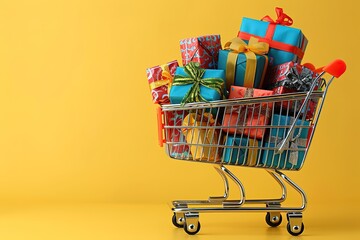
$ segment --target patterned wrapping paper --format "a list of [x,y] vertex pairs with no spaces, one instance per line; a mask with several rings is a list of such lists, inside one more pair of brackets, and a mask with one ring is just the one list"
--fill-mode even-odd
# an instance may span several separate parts
[[[308,143],[309,137],[313,128],[296,128],[293,135],[294,137],[298,135],[301,130],[299,137],[295,141],[289,144],[286,148],[290,148],[294,150],[285,150],[280,154],[276,154],[274,150],[263,150],[261,154],[261,163],[265,165],[266,167],[282,169],[293,169],[295,170],[300,168],[303,163],[305,155],[305,149]],[[280,126],[277,128],[272,128],[270,131],[269,141],[264,141],[264,147],[269,148],[273,148],[278,147],[281,142],[286,136],[289,130],[289,126],[293,123],[294,119],[295,118],[282,115],[274,114],[271,120],[271,126]],[[295,126],[311,126],[311,123],[308,121],[303,121],[298,119]]]
[[179,66],[177,61],[175,60],[168,63],[150,68],[146,69],[147,77],[153,101],[153,103],[160,104],[166,104],[170,103],[168,92],[168,89],[172,82],[173,78],[174,77],[176,68]]
[[[268,103],[264,103],[252,105],[248,107],[242,106],[230,109],[229,107],[230,112],[225,112],[223,121],[222,126],[224,126],[223,130],[230,133],[243,134],[252,138],[262,139],[265,133],[266,128],[243,128],[245,129],[227,128],[230,126],[266,126],[268,123],[271,116],[271,112],[273,104],[272,101]],[[254,97],[269,96],[273,95],[273,92],[268,90],[248,88],[236,86],[231,86],[230,92],[229,99]]]
[[170,149],[169,149],[171,157],[183,159],[191,158],[190,149],[186,142],[185,136],[183,134],[180,127],[182,126],[182,124],[183,120],[187,114],[187,112],[183,111],[170,111],[172,112],[167,112],[163,113],[166,115],[167,122],[165,122],[165,125],[171,127],[177,127],[175,128],[169,128],[165,129],[165,133],[166,141],[168,142],[172,142],[175,144],[170,145]]
[[[314,80],[319,75],[315,71],[308,68],[297,63],[291,61],[275,66],[270,67],[269,70],[266,83],[266,88],[273,90],[275,95],[296,92],[305,92],[309,90]],[[300,108],[303,101],[290,101],[288,102],[283,102],[282,105],[283,110],[289,109],[292,112],[298,112]],[[317,105],[317,100],[311,99],[308,103],[306,117],[306,119],[312,119]],[[316,91],[321,84],[323,80],[319,78],[319,82],[315,89]]]
[[180,47],[182,58],[182,62],[184,66],[190,62],[196,62],[200,63],[200,68],[211,69],[216,69],[218,60],[218,53],[221,48],[221,44],[220,35],[208,35],[204,36],[183,39],[180,42]]
[[269,57],[273,58],[275,65],[281,64],[285,62],[292,61],[300,63],[303,57],[308,41],[300,29],[290,27],[293,22],[291,18],[283,12],[281,8],[276,8],[277,18],[275,21],[268,16],[265,16],[262,21],[248,18],[243,18],[238,37],[244,40],[249,40],[251,36],[261,39],[259,40],[270,44]]
[[259,150],[257,149],[252,149],[248,147],[260,147],[260,142],[254,139],[242,138],[235,135],[229,135],[226,137],[223,158],[223,162],[234,165],[240,165],[253,166],[257,165]]
[[[220,144],[218,130],[211,128],[216,125],[211,113],[204,113],[201,115],[194,113],[189,113],[184,119],[182,123],[182,131],[186,139],[186,141],[189,145],[191,154],[194,160],[201,160],[217,162],[220,161],[220,153],[218,147],[216,146]],[[199,127],[206,127],[204,128],[197,128]]]

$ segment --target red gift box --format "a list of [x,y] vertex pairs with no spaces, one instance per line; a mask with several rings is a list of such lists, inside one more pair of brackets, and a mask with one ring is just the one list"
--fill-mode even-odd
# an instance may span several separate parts
[[152,96],[153,102],[159,104],[166,104],[170,103],[169,97],[168,94],[168,88],[171,84],[175,73],[176,68],[179,66],[177,61],[175,59],[174,61],[158,66],[153,67],[146,70],[148,80]]
[[184,66],[190,62],[196,62],[200,63],[200,68],[209,69],[217,69],[218,55],[219,51],[221,47],[220,35],[207,35],[205,36],[182,39],[180,42],[180,47],[182,58],[182,62]]
[[[225,113],[222,126],[224,131],[231,133],[241,134],[242,133],[247,136],[259,139],[263,138],[266,128],[242,128],[248,126],[266,126],[270,119],[271,115],[271,111],[273,104],[271,101],[266,103],[255,104],[249,105],[244,105],[236,107],[236,106],[229,109]],[[259,97],[264,96],[268,96],[273,95],[273,91],[235,86],[231,86],[229,98],[231,99],[238,98]],[[240,128],[232,127],[229,126],[237,126]]]
[[[310,86],[308,85],[304,87],[300,86],[300,89],[296,89],[296,86],[289,87],[291,80],[302,80],[300,79],[293,79],[289,78],[289,74],[295,73],[299,75],[301,79],[303,71],[307,71],[307,72],[313,80],[319,75],[314,69],[310,69],[302,65],[295,63],[291,61],[291,62],[284,63],[279,65],[270,67],[268,74],[266,86],[267,89],[273,89],[274,95],[287,93],[307,91]],[[291,110],[293,112],[299,111],[303,101],[299,102],[289,101],[283,101],[282,104],[282,108]],[[306,107],[307,108],[306,119],[312,119],[317,105],[317,101],[311,99]],[[315,90],[317,90],[319,86],[315,86]],[[280,104],[276,104],[279,109]]]

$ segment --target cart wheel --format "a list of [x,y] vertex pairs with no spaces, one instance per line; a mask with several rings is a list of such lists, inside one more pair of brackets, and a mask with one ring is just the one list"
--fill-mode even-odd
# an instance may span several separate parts
[[177,213],[174,213],[172,219],[172,221],[173,225],[177,227],[178,228],[182,228],[184,227],[184,223],[185,221],[184,216],[181,216],[181,215],[177,217],[176,214]]
[[291,235],[296,236],[300,235],[304,230],[304,225],[305,224],[301,223],[301,227],[297,225],[296,225],[291,228],[290,223],[288,223],[287,226],[287,230]]
[[269,211],[266,215],[265,219],[267,224],[272,227],[276,227],[280,225],[282,221],[282,215],[279,213],[272,213],[271,215]]
[[184,226],[184,230],[187,234],[192,235],[193,235],[197,234],[200,230],[201,227],[200,222],[197,222],[197,226],[194,225],[196,224],[188,224],[185,222]]

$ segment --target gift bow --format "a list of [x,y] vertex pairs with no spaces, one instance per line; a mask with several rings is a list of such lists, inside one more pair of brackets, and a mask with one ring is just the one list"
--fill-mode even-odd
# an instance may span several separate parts
[[[301,92],[304,92],[309,91],[313,82],[316,78],[314,78],[314,72],[310,69],[306,67],[302,66],[300,73],[296,65],[294,67],[290,68],[288,74],[287,72],[286,77],[283,81],[276,82],[274,87],[281,87],[281,86]],[[322,81],[317,84],[322,85]]]
[[260,20],[265,21],[266,21],[271,23],[283,25],[287,26],[291,26],[293,23],[293,22],[292,18],[288,16],[288,15],[284,13],[282,8],[276,7],[275,10],[277,17],[276,21],[275,21],[269,16],[268,15],[264,17]]
[[[244,80],[244,87],[253,87],[254,83],[255,76],[256,70],[256,54],[260,55],[264,55],[268,53],[269,49],[269,44],[264,42],[259,42],[258,39],[251,37],[247,45],[243,40],[237,37],[226,43],[224,47],[225,50],[229,50],[231,51],[228,56],[226,66],[226,81],[227,89],[230,89],[230,86],[234,84],[235,73],[237,58],[239,53],[244,53],[247,61],[246,66]],[[260,82],[260,87],[262,85]]]
[[161,76],[161,80],[155,81],[151,83],[150,84],[150,89],[153,90],[157,88],[162,86],[166,86],[167,85],[169,90],[171,84],[173,80],[173,78],[171,74],[170,73],[169,66],[167,65],[164,65],[160,66],[162,70]]
[[200,91],[200,86],[202,86],[215,90],[222,96],[223,88],[223,79],[219,78],[202,78],[206,70],[199,67],[199,63],[195,62],[189,62],[184,68],[184,69],[188,76],[175,75],[172,86],[180,86],[184,85],[193,84],[190,89],[185,95],[181,102],[182,105],[192,102],[209,102],[201,96]]

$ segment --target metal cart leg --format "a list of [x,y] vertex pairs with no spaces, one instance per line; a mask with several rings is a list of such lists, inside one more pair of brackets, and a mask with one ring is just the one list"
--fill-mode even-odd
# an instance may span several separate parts
[[218,172],[222,179],[224,184],[224,192],[223,196],[219,196],[209,197],[209,202],[217,203],[221,202],[220,203],[224,201],[228,198],[229,194],[229,186],[227,178],[223,171],[218,167],[214,167],[214,169]]
[[[215,170],[220,174],[224,182],[225,191],[223,196],[215,197],[211,197],[207,200],[190,200],[174,201],[172,202],[173,219],[173,224],[177,227],[184,228],[185,232],[192,235],[197,233],[200,229],[199,214],[201,212],[236,212],[240,211],[255,212],[267,212],[265,219],[268,225],[272,227],[280,226],[282,219],[281,212],[287,213],[287,218],[288,222],[287,227],[288,232],[293,235],[298,235],[302,233],[304,229],[304,225],[302,222],[302,212],[306,207],[307,201],[305,192],[287,176],[283,173],[277,170],[266,170],[275,180],[280,186],[282,190],[282,194],[280,198],[274,199],[254,199],[246,200],[244,187],[240,180],[228,169],[224,166],[221,166]],[[285,182],[299,193],[302,201],[301,207],[285,207],[280,204],[286,200],[287,192]],[[229,186],[227,177],[234,181],[240,190],[240,200],[228,200],[229,192]],[[265,204],[265,206],[248,206],[251,204]]]

